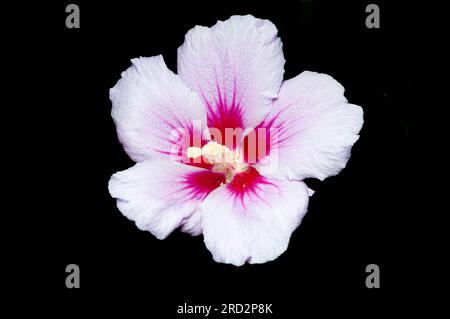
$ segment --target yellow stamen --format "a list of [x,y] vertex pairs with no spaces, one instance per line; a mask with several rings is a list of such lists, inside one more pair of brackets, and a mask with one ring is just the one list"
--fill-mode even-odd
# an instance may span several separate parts
[[223,163],[232,164],[235,160],[235,156],[234,152],[224,145],[219,144],[213,141],[210,141],[205,145],[201,148],[195,147],[189,147],[187,150],[187,156],[191,158],[197,158],[201,156],[205,157],[210,163],[214,164],[218,163],[225,164]]
[[224,145],[219,144],[213,141],[210,141],[205,145],[201,148],[197,147],[189,147],[186,153],[189,158],[197,158],[203,156],[209,163],[213,164],[212,170],[215,172],[220,172],[225,174],[227,183],[230,182],[235,174],[245,171],[248,167],[248,165],[242,161],[238,152],[234,152]]
[[201,154],[202,149],[197,147],[189,147],[187,150],[187,156],[190,158],[197,158],[202,155]]

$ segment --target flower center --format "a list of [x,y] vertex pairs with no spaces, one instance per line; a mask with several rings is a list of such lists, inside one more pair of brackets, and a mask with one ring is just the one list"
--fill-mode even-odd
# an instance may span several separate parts
[[201,148],[197,147],[189,147],[187,150],[187,157],[192,158],[197,158],[201,156],[209,163],[213,164],[212,171],[216,172],[220,172],[225,174],[227,183],[231,182],[234,176],[235,175],[244,171],[250,166],[242,160],[242,156],[239,152],[230,150],[227,146],[219,144],[213,141],[210,141],[205,145]]

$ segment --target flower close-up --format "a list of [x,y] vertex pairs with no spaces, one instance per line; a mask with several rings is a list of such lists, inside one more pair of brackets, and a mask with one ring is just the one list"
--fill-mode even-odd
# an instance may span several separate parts
[[148,231],[159,239],[163,239],[176,229],[194,235],[203,235],[205,244],[215,261],[239,266],[248,263],[262,263],[276,259],[287,249],[292,232],[298,227],[307,211],[309,199],[313,192],[302,180],[309,178],[323,179],[338,174],[346,165],[363,123],[363,110],[358,106],[347,102],[342,85],[328,75],[306,71],[293,78],[283,81],[285,59],[276,27],[272,22],[248,16],[234,16],[211,27],[196,26],[186,34],[185,41],[178,49],[176,74],[168,69],[162,57],[136,58],[111,90],[112,114],[119,139],[129,157],[137,163],[132,167],[114,174],[109,181],[109,191],[123,215],[135,222],[139,229]]

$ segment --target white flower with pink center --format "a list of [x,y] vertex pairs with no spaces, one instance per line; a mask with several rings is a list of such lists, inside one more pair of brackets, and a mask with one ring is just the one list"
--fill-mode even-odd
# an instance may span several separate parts
[[294,78],[283,82],[284,58],[276,27],[270,21],[248,16],[235,16],[210,28],[197,26],[187,33],[184,44],[178,49],[178,74],[174,74],[166,66],[161,56],[133,59],[131,67],[122,73],[122,79],[109,91],[113,106],[112,113],[119,139],[128,155],[137,163],[133,167],[113,175],[109,183],[109,190],[119,209],[125,216],[134,221],[139,229],[147,230],[161,240],[178,228],[192,235],[203,235],[206,246],[211,252],[215,261],[239,266],[245,263],[263,263],[275,259],[286,250],[292,233],[299,225],[307,210],[310,191],[303,181],[306,177],[322,179],[338,174],[346,165],[363,123],[362,107],[348,103],[344,95],[344,88],[329,75],[305,71]]

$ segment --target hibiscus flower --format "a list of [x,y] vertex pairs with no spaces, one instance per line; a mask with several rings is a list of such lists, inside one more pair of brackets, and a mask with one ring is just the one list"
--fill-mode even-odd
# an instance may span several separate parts
[[149,231],[159,239],[165,239],[175,228],[195,236],[203,234],[205,244],[216,261],[240,266],[246,263],[263,263],[275,259],[287,249],[291,234],[299,225],[307,210],[309,197],[312,193],[303,181],[306,177],[322,179],[339,173],[346,165],[363,123],[363,112],[359,106],[348,103],[344,95],[344,88],[330,76],[313,72],[304,72],[294,78],[283,82],[284,58],[276,27],[269,21],[248,15],[232,17],[209,28],[198,25],[187,33],[184,44],[178,49],[178,74],[174,74],[166,66],[161,56],[133,59],[132,66],[122,73],[122,77],[110,91],[112,113],[119,139],[128,155],[137,163],[131,168],[114,174],[109,181],[109,192],[117,201],[117,207],[125,216],[134,221],[139,229]]

